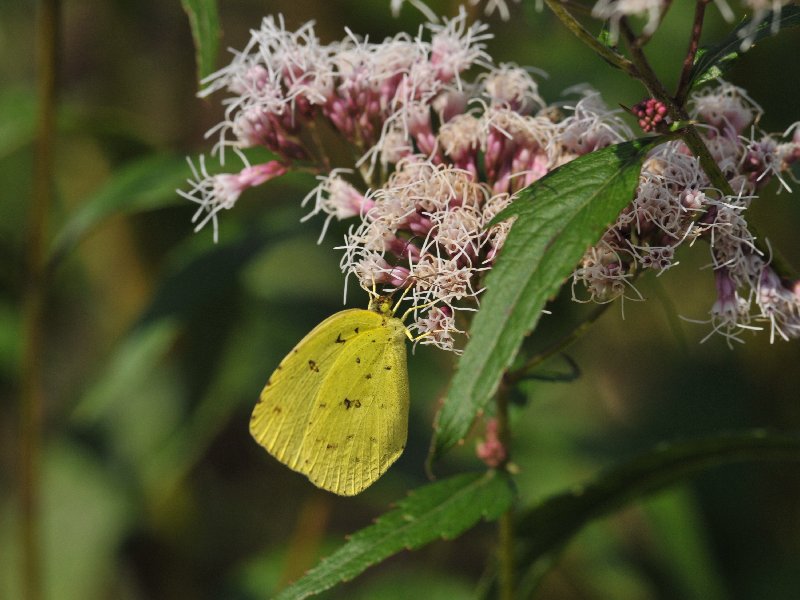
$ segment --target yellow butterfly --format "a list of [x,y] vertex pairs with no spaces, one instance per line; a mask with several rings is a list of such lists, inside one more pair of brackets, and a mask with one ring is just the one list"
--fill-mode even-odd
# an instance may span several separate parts
[[317,325],[284,359],[266,383],[250,420],[250,431],[255,440],[276,458],[292,469],[306,475],[310,481],[319,487],[340,495],[350,496],[359,493],[377,480],[402,453],[406,443],[409,405],[409,391],[405,343],[405,337],[411,337],[400,318],[395,318],[390,298],[373,294],[368,310],[354,309],[338,312]]

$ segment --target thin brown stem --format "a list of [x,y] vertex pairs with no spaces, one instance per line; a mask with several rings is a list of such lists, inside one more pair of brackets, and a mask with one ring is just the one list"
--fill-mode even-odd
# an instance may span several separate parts
[[629,60],[617,52],[603,44],[598,40],[577,21],[564,7],[558,0],[544,0],[548,7],[553,13],[562,23],[566,27],[577,37],[608,62],[632,76],[638,79],[640,78],[635,65]]
[[690,88],[691,80],[691,74],[699,44],[700,39],[703,27],[705,10],[710,0],[697,0],[695,9],[695,13],[689,45],[683,64],[678,86],[674,96],[675,102],[678,106],[683,107]]
[[645,55],[641,46],[637,45],[637,39],[627,19],[623,17],[620,21],[620,31],[627,44],[631,55],[631,59],[637,70],[637,78],[646,88],[652,97],[656,98],[664,102],[669,106],[673,106],[672,98],[655,73]]
[[585,333],[609,307],[611,303],[597,304],[588,316],[579,323],[566,335],[544,350],[532,356],[519,368],[513,371],[507,373],[504,379],[507,385],[512,386],[523,379],[531,373],[533,369],[552,356],[562,351]]
[[44,397],[42,382],[43,321],[47,284],[46,260],[48,209],[52,206],[56,100],[56,83],[60,0],[41,0],[38,7],[36,36],[38,81],[38,116],[34,155],[32,193],[26,244],[26,272],[23,317],[23,353],[20,377],[20,439],[19,476],[22,529],[21,549],[22,557],[22,593],[27,600],[39,600],[42,596],[42,578],[39,518],[40,514],[41,438]]

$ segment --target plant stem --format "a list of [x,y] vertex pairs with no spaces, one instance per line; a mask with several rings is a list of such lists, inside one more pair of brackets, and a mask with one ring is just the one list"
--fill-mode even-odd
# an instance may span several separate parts
[[512,600],[514,596],[514,551],[513,510],[509,509],[500,516],[498,523],[499,551],[499,574],[500,596],[501,600]]
[[544,350],[532,356],[519,368],[513,371],[507,373],[504,379],[507,384],[512,386],[527,376],[536,367],[550,357],[558,353],[577,339],[586,332],[607,309],[612,303],[597,304],[588,316],[574,327],[569,333]]
[[48,208],[52,205],[56,94],[57,52],[59,17],[59,0],[42,0],[38,6],[36,39],[38,80],[38,117],[33,168],[33,180],[26,248],[26,274],[23,315],[23,353],[20,378],[20,437],[19,476],[22,529],[22,594],[28,600],[39,600],[42,596],[40,532],[39,526],[40,500],[42,411],[44,403],[42,381],[43,320],[47,278],[46,261]]
[[554,14],[573,34],[590,47],[605,60],[611,64],[627,73],[631,76],[638,79],[640,78],[635,65],[629,60],[617,52],[603,44],[598,40],[588,31],[566,10],[558,0],[544,0],[548,7]]
[[[500,599],[505,600],[512,600],[514,596],[514,530],[513,525],[514,513],[513,506],[502,514],[498,521],[498,554]],[[498,469],[506,468],[510,460],[510,430],[508,406],[510,388],[502,381],[496,396],[496,407],[497,433],[500,442],[505,450],[505,457]]]
[[637,39],[627,19],[623,17],[620,21],[620,31],[627,42],[631,57],[631,60],[636,67],[637,73],[636,77],[647,89],[650,95],[662,101],[670,107],[674,107],[674,102],[647,60],[641,47],[637,43]]
[[690,88],[691,80],[691,74],[699,44],[700,37],[702,32],[705,10],[710,0],[697,0],[696,4],[694,20],[688,49],[683,64],[678,86],[674,98],[677,105],[683,108]]

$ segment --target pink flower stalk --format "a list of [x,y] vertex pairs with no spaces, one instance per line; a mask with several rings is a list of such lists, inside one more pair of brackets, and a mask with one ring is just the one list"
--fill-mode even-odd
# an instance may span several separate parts
[[200,204],[191,221],[197,223],[194,231],[198,231],[210,221],[213,223],[214,241],[218,240],[218,231],[217,214],[220,210],[233,208],[241,193],[246,189],[260,185],[287,172],[287,166],[279,161],[272,161],[263,164],[246,167],[237,174],[227,174],[209,175],[206,168],[204,157],[200,156],[200,171],[189,161],[194,178],[187,180],[190,186],[189,192],[178,190],[179,194],[191,201]]

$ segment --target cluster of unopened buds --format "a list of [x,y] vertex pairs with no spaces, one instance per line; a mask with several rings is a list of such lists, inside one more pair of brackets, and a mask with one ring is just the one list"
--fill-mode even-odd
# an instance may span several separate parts
[[[525,187],[574,158],[634,137],[618,111],[607,108],[598,92],[582,86],[568,90],[565,101],[548,105],[541,97],[531,70],[508,64],[495,65],[483,45],[491,37],[482,23],[469,24],[463,10],[455,19],[429,25],[415,37],[401,34],[375,44],[349,33],[343,41],[321,44],[310,24],[289,32],[281,19],[266,18],[243,51],[235,54],[232,63],[207,80],[202,96],[225,89],[225,119],[209,133],[218,139],[213,151],[224,162],[226,152],[234,152],[246,165],[239,174],[209,175],[202,160],[185,196],[198,204],[198,228],[212,221],[216,239],[218,211],[232,208],[242,191],[296,168],[317,169],[320,183],[306,198],[311,207],[308,217],[324,213],[323,236],[331,219],[353,219],[343,244],[342,270],[368,289],[377,284],[386,290],[406,289],[405,299],[417,307],[410,327],[420,343],[458,351],[455,337],[463,326],[459,312],[477,309],[484,274],[493,267],[511,224],[486,225]],[[663,271],[675,265],[674,252],[680,244],[702,238],[710,244],[719,297],[711,311],[713,328],[733,338],[759,320],[769,320],[772,332],[784,338],[800,335],[800,297],[771,268],[769,258],[757,251],[743,214],[759,189],[775,177],[788,189],[785,175],[800,153],[800,127],[786,131],[786,140],[755,131],[760,108],[739,88],[723,82],[694,95],[692,118],[702,124],[703,137],[737,194],[731,198],[714,189],[696,160],[679,141],[658,146],[646,161],[635,199],[597,245],[589,250],[573,276],[575,298],[583,286],[586,299],[602,302],[636,294],[632,279],[640,269]],[[351,145],[358,159],[347,169],[332,169],[318,129],[325,127]],[[642,119],[651,130],[664,120],[660,105],[644,104]],[[252,147],[265,147],[277,157],[264,164],[250,165],[245,154]],[[468,70],[481,72],[470,82],[462,76]]]
[[668,108],[664,103],[652,98],[642,101],[634,106],[630,111],[638,120],[638,124],[644,132],[663,131],[669,126]]

